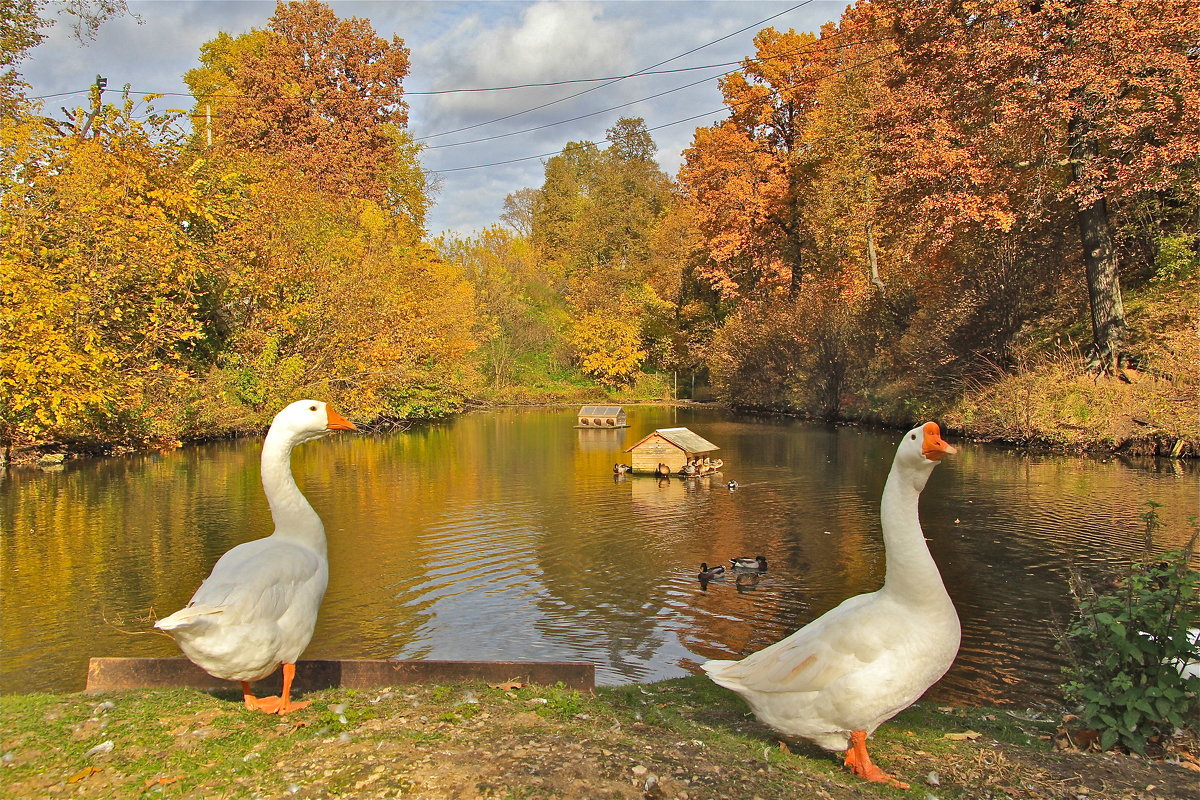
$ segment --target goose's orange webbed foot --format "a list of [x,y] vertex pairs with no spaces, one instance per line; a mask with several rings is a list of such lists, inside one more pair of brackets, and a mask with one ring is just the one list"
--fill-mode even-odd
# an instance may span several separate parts
[[249,683],[242,681],[241,685],[243,693],[245,707],[249,710],[254,711],[259,711],[270,714],[278,713],[282,703],[281,697],[273,696],[258,698],[253,695]]
[[851,746],[847,750],[845,756],[845,765],[856,775],[868,781],[883,783],[901,789],[910,789],[908,784],[883,771],[871,762],[866,747],[866,731],[852,731],[851,736]]
[[277,713],[281,715],[287,714],[304,708],[310,705],[310,701],[294,702],[291,699],[291,688],[295,674],[295,664],[284,663],[283,668],[283,675],[282,698]]

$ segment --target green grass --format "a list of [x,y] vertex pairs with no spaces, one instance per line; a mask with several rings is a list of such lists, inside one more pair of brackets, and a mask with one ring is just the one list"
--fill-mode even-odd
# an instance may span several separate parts
[[[796,797],[859,798],[924,797],[866,783],[846,773],[838,758],[802,741],[786,744],[753,718],[740,698],[698,676],[645,685],[603,687],[590,694],[558,686],[490,687],[484,684],[396,687],[371,691],[329,690],[305,695],[309,708],[283,718],[244,711],[235,693],[214,696],[191,690],[152,690],[94,695],[0,695],[0,798],[84,797],[102,800],[151,797],[458,798],[468,786],[481,798],[618,797],[653,774],[667,797]],[[882,726],[871,740],[872,757],[884,768],[910,780],[918,793],[930,771],[942,774],[938,800],[1022,795],[1024,785],[1055,776],[1063,791],[1048,789],[1038,796],[1072,798],[1088,783],[1088,767],[1049,750],[1056,721],[998,709],[949,709],[921,703]],[[1170,787],[1193,785],[1181,768],[1129,760],[1138,771],[1125,786],[1159,785],[1155,797],[1173,797]],[[1091,800],[1124,797],[1110,772],[1090,784]],[[947,733],[979,732],[978,740],[949,740]],[[108,740],[114,743],[108,753],[91,750]],[[1175,769],[1182,777],[1146,771]],[[998,772],[996,758],[1007,758]]]

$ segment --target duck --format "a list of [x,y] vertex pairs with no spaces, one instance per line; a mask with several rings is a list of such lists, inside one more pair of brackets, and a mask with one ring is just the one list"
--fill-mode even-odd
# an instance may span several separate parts
[[754,589],[759,584],[761,573],[757,572],[740,572],[736,575],[735,584],[738,592],[743,593]]
[[739,485],[737,481],[731,478],[727,485],[728,488],[731,492],[737,489]]
[[[326,538],[322,521],[296,485],[290,466],[290,455],[295,446],[340,431],[358,430],[355,425],[322,401],[302,400],[289,404],[274,417],[264,441],[261,456],[261,478],[275,528],[270,536],[239,544],[222,555],[184,608],[155,622],[154,626],[170,635],[190,660],[213,676],[240,683],[246,709],[284,715],[305,707],[309,702],[294,702],[290,696],[297,660],[311,639],[329,576]],[[283,664],[282,695],[256,698],[249,684],[272,673]]]
[[743,697],[759,720],[781,734],[808,739],[827,750],[844,753],[845,766],[864,779],[901,788],[909,786],[871,763],[865,742],[878,726],[914,702],[949,669],[958,652],[961,636],[959,619],[929,550],[918,517],[918,498],[941,458],[958,451],[943,440],[938,424],[930,421],[905,433],[897,451],[883,491],[881,506],[881,523],[886,555],[885,579],[879,591],[854,596],[787,637],[740,660],[712,660],[700,665],[711,680]]
[[631,467],[622,463],[616,463],[613,467],[613,473],[616,474],[621,475],[625,474],[630,471]]
[[758,555],[754,557],[739,557],[731,558],[730,561],[734,569],[765,571],[767,570],[767,560],[763,555]]
[[725,575],[726,569],[723,565],[718,565],[710,569],[707,562],[702,562],[700,566],[700,571],[697,577],[701,582],[723,577]]

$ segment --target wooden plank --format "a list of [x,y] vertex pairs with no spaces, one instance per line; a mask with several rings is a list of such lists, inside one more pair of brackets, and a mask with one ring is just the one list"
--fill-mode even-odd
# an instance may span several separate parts
[[[328,688],[370,689],[407,684],[471,681],[497,683],[513,680],[543,685],[562,683],[569,688],[591,691],[595,685],[595,666],[585,662],[568,662],[373,660],[309,660],[298,662],[294,688],[298,691],[313,691]],[[89,692],[149,688],[182,687],[210,690],[237,689],[235,683],[211,676],[185,658],[117,658],[95,657],[90,659],[86,687]],[[256,692],[277,693],[281,690],[281,673],[278,669],[273,675],[255,683]]]

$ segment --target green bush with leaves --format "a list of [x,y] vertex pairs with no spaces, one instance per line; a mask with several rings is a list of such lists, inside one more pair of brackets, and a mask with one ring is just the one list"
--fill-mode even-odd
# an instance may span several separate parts
[[1195,630],[1200,624],[1200,595],[1197,588],[1200,574],[1189,566],[1197,544],[1197,533],[1184,548],[1152,556],[1150,543],[1160,523],[1155,502],[1149,501],[1143,517],[1146,523],[1146,548],[1143,557],[1131,565],[1128,573],[1096,587],[1075,574],[1071,583],[1077,609],[1060,642],[1071,663],[1065,670],[1068,680],[1061,688],[1068,699],[1081,705],[1079,715],[1083,724],[1100,732],[1099,745],[1104,751],[1118,744],[1141,755],[1173,732],[1195,722],[1200,703],[1200,675],[1185,676],[1182,666],[1200,658]]

